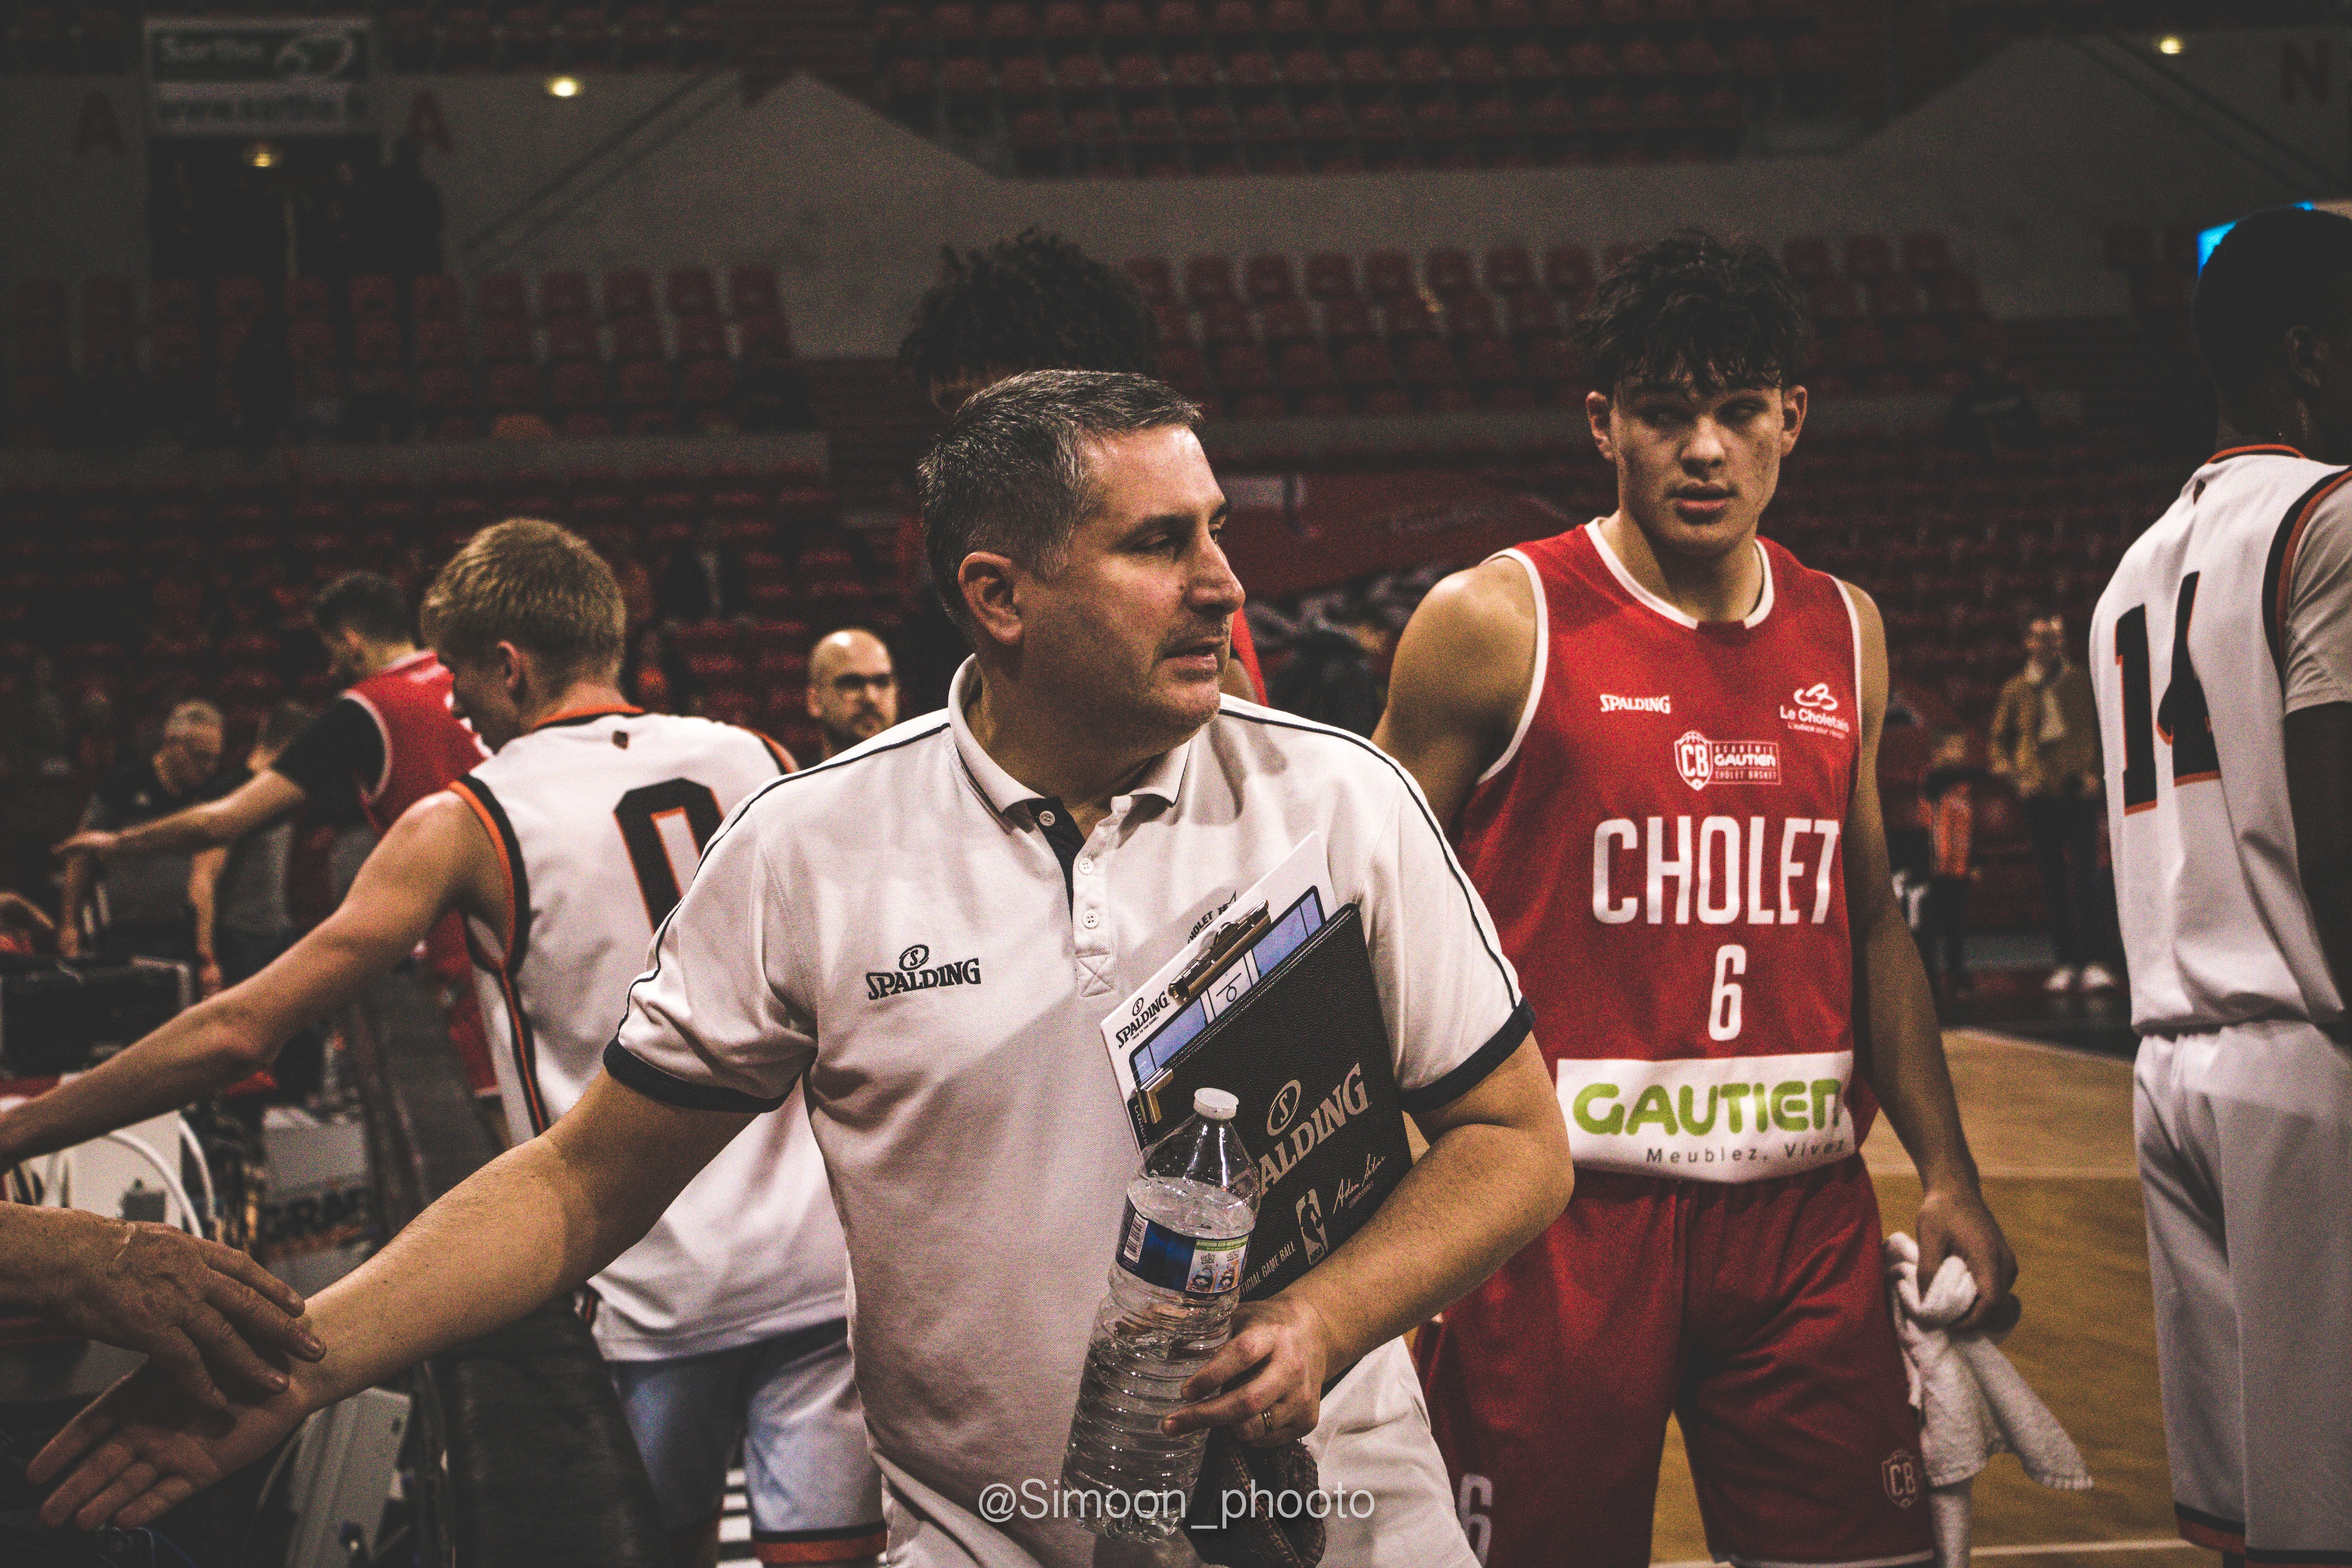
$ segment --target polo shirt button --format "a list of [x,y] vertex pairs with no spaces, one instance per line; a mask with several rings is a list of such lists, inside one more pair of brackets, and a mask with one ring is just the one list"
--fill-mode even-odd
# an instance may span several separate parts
[[1095,864],[1091,858],[1080,858],[1076,862],[1076,868],[1081,873],[1092,873],[1095,868]]
[[1081,923],[1087,930],[1093,930],[1099,926],[1100,921],[1100,915],[1094,911],[1088,911],[1082,918]]
[[1045,810],[1038,813],[1038,820],[1042,826],[1051,826],[1057,821],[1055,813],[1050,810]]

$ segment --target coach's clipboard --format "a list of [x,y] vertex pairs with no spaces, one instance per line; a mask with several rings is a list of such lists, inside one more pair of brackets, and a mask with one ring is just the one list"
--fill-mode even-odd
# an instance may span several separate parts
[[1234,1093],[1240,1104],[1234,1124],[1246,1151],[1257,1158],[1263,1192],[1242,1286],[1244,1300],[1262,1300],[1287,1287],[1356,1232],[1401,1180],[1411,1160],[1385,1023],[1357,907],[1345,904],[1193,1039],[1131,1107],[1147,1145],[1171,1131],[1190,1114],[1194,1089],[1209,1086]]

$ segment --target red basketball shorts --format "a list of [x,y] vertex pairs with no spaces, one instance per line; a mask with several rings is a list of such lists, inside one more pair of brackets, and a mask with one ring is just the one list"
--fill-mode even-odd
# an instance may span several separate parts
[[1576,1194],[1560,1220],[1419,1338],[1419,1359],[1433,1426],[1471,1542],[1489,1568],[1641,1568],[1648,1563],[1659,1466],[1669,1412],[1681,1422],[1712,1553],[1738,1564],[1886,1565],[1931,1561],[1932,1545],[1916,1422],[1884,1286],[1875,1196],[1859,1157],[1799,1175],[1749,1184],[1682,1182],[1580,1171]]

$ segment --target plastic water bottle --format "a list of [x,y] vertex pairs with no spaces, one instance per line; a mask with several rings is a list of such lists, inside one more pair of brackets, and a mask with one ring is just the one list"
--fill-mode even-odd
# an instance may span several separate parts
[[1224,1343],[1240,1296],[1246,1247],[1261,1195],[1257,1169],[1232,1126],[1237,1099],[1223,1089],[1202,1089],[1194,1093],[1194,1115],[1152,1147],[1129,1188],[1108,1287],[1097,1314],[1064,1462],[1062,1486],[1081,1500],[1071,1510],[1078,1522],[1096,1534],[1137,1541],[1159,1541],[1176,1533],[1206,1447],[1205,1429],[1172,1437],[1160,1428],[1163,1418],[1183,1405],[1182,1385]]

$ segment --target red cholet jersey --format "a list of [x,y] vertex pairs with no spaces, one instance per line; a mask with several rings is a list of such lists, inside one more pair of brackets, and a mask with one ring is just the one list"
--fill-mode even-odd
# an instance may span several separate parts
[[452,711],[452,677],[431,650],[420,650],[352,685],[344,695],[361,704],[375,721],[383,740],[381,774],[357,781],[367,816],[381,834],[410,806],[473,770],[488,755],[473,730]]
[[1504,553],[1527,573],[1538,609],[1535,672],[1513,742],[1475,784],[1459,820],[1460,858],[1486,903],[1535,1012],[1536,1036],[1554,1074],[1579,1167],[1726,1183],[1766,1179],[1833,1163],[1855,1152],[1876,1107],[1854,1067],[1852,970],[1842,841],[1861,752],[1860,623],[1841,584],[1767,540],[1756,542],[1765,575],[1758,606],[1740,622],[1699,623],[1638,584],[1593,523]]

